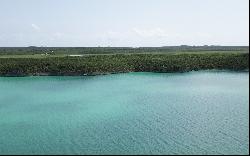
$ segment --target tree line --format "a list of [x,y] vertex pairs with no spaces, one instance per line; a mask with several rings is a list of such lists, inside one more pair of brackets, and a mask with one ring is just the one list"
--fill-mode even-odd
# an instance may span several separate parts
[[31,58],[0,58],[0,76],[16,76],[39,75],[95,75],[112,73],[135,72],[185,72],[195,70],[220,69],[239,71],[242,70],[249,70],[249,53],[191,53],[177,53],[175,54],[126,54],[104,55],[89,55],[81,57],[63,57]]

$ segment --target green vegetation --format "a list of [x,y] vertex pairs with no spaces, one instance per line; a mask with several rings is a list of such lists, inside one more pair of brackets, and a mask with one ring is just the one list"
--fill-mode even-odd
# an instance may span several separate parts
[[65,55],[60,55],[56,54],[47,56],[35,55],[23,55],[22,57],[18,57],[15,55],[11,57],[4,55],[0,56],[0,76],[16,76],[39,75],[95,75],[112,73],[135,72],[185,72],[195,70],[217,69],[234,70],[236,71],[249,69],[249,53],[245,52],[225,52],[221,53],[210,52],[202,53],[198,52],[192,53],[175,53],[153,53],[133,54],[129,53],[125,54],[99,55],[84,55],[81,57],[72,57]]
[[36,47],[32,46],[30,47],[0,47],[0,56],[3,55],[27,55],[44,54],[46,53],[54,55],[69,54],[112,54],[143,53],[152,53],[154,54],[174,52],[210,52],[208,53],[217,52],[248,52],[250,47],[246,46],[189,46],[183,45],[181,46],[176,46],[154,47],[140,47],[136,48],[128,47]]

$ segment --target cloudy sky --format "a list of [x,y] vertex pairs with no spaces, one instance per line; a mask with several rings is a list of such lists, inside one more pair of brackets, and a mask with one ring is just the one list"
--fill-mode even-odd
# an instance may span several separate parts
[[0,46],[78,46],[82,47],[89,46],[156,46],[179,45],[183,44],[192,45],[202,45],[206,44],[211,45],[248,45],[249,39],[249,6],[248,0],[0,0]]

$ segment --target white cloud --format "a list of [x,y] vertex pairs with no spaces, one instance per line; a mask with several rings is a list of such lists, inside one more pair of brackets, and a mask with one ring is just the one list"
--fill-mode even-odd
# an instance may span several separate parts
[[144,29],[133,28],[132,31],[138,35],[142,37],[166,37],[170,36],[168,34],[164,29],[160,28]]
[[65,35],[63,33],[57,32],[52,35],[57,38],[61,38]]
[[184,44],[193,45],[202,45],[206,43],[209,44],[214,44],[214,38],[213,34],[205,32],[199,31],[191,33],[192,32],[184,32],[186,31],[177,32],[176,30],[172,30],[164,28],[157,27],[153,27],[151,28],[133,28],[125,30],[111,30],[104,32],[101,33],[96,36],[98,39],[102,44],[111,45],[124,45],[135,46],[133,45],[140,46],[155,46],[176,45]]
[[170,36],[168,32],[167,34],[167,31],[161,28],[144,29],[134,28],[129,30],[117,31],[111,30],[107,31],[99,36],[103,38],[116,39],[123,39],[140,38],[165,38]]
[[200,38],[204,38],[209,39],[213,37],[214,36],[208,33],[202,32],[198,32],[194,34],[196,36]]
[[121,39],[125,38],[129,36],[128,32],[122,32],[110,30],[100,35],[100,37],[104,38],[113,39]]
[[31,26],[34,30],[39,31],[41,30],[41,28],[35,24],[31,24]]

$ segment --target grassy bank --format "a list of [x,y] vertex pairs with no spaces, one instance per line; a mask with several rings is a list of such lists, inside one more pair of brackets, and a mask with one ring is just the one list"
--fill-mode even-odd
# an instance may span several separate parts
[[0,57],[0,76],[18,76],[41,75],[95,75],[112,73],[135,72],[185,72],[195,70],[205,70],[209,69],[230,70],[238,71],[243,70],[249,69],[249,53],[235,53],[230,52],[226,53],[180,53],[158,54],[124,54],[102,55],[85,55],[82,57],[57,56],[49,57]]

